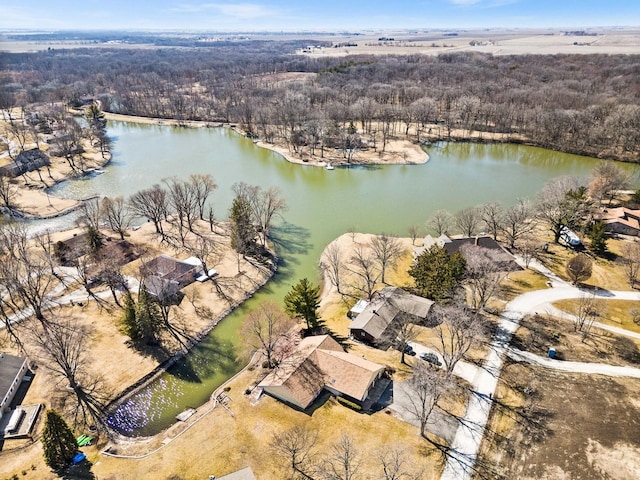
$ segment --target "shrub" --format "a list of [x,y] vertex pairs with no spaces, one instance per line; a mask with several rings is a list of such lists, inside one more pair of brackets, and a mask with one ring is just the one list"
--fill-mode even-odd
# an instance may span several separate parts
[[338,402],[347,407],[355,411],[361,411],[362,407],[361,406],[342,397],[336,397]]

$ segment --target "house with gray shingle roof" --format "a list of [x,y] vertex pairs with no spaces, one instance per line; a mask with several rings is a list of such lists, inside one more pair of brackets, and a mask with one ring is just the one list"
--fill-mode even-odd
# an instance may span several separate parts
[[376,293],[371,301],[353,321],[350,326],[351,337],[369,343],[377,343],[389,335],[397,321],[405,319],[412,323],[421,323],[425,321],[434,302],[428,299],[411,294],[398,287],[387,287]]
[[4,353],[0,353],[0,418],[2,418],[3,414],[8,408],[17,391],[20,384],[27,371],[27,358],[12,355]]
[[4,166],[0,167],[0,175],[12,177],[16,177],[25,173],[50,165],[50,160],[48,155],[38,148],[23,151],[16,157],[14,161]]

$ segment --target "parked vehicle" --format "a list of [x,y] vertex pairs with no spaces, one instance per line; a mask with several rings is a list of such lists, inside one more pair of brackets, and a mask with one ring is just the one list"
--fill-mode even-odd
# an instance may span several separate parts
[[433,353],[426,352],[420,354],[419,357],[423,360],[427,362],[437,366],[441,366],[442,364],[437,355]]
[[565,243],[571,247],[579,247],[582,243],[579,237],[571,230],[567,226],[563,226],[560,232],[560,239]]
[[411,356],[415,356],[416,354],[416,353],[410,345],[406,345],[404,349],[404,353]]

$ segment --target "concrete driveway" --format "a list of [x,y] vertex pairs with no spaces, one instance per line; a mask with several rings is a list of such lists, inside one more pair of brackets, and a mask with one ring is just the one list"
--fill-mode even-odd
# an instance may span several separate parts
[[[412,394],[412,389],[406,381],[401,382],[393,381],[393,402],[387,407],[394,412],[398,418],[419,428],[420,424],[416,416],[411,413],[412,407],[410,397]],[[456,419],[437,410],[433,411],[429,419],[427,426],[428,431],[442,438],[448,443],[452,442],[455,436],[459,424]]]

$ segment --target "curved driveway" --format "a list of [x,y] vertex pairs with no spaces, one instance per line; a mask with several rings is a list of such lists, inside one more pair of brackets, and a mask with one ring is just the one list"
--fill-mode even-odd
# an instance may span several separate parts
[[[548,275],[552,280],[553,288],[526,293],[519,296],[507,304],[491,344],[490,352],[484,364],[484,368],[479,369],[472,383],[472,388],[475,394],[470,396],[466,413],[457,431],[448,454],[446,465],[441,478],[445,480],[466,480],[471,478],[492,404],[492,398],[497,386],[504,356],[514,333],[518,327],[520,320],[526,315],[545,311],[544,307],[553,302],[565,299],[579,298],[588,293],[570,285],[553,275]],[[640,292],[598,290],[596,294],[597,298],[640,301]]]

